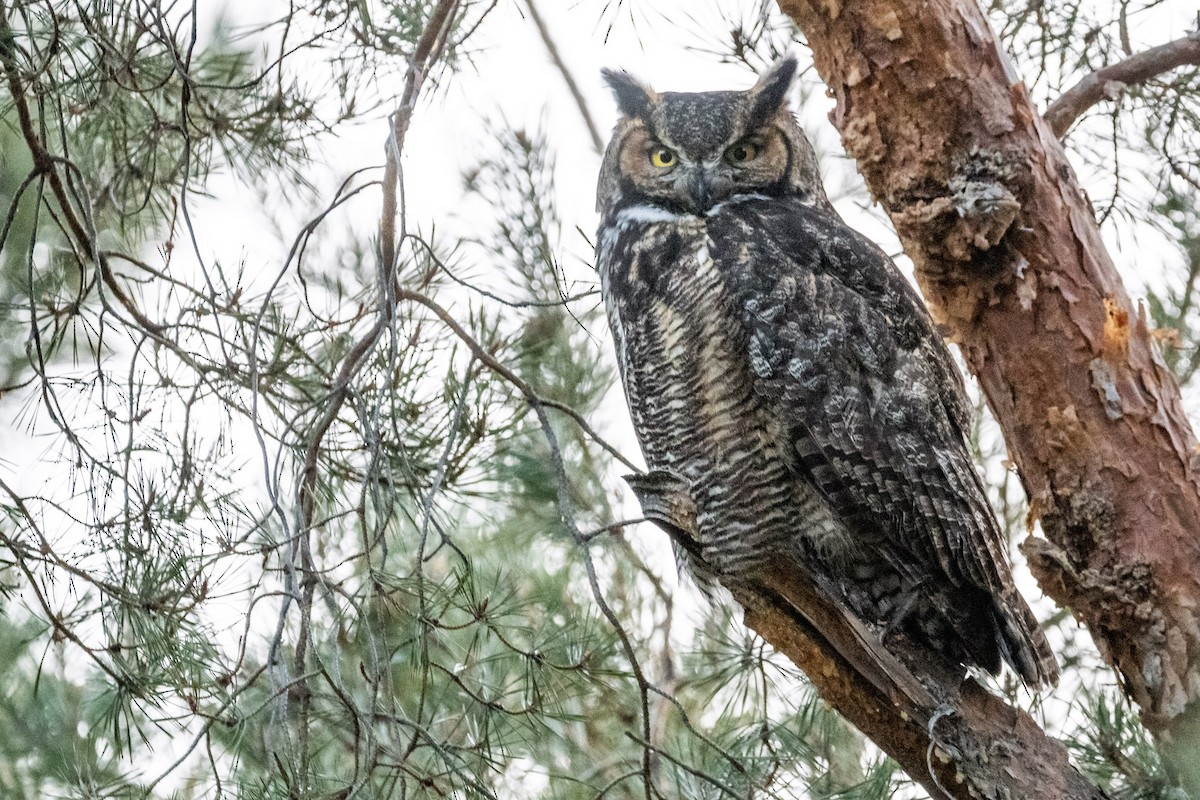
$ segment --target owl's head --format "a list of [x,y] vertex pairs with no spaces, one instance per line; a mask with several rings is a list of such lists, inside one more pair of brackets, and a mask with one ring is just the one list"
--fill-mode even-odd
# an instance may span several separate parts
[[733,195],[751,193],[773,196],[801,196],[816,204],[828,205],[813,149],[793,116],[786,98],[797,69],[795,58],[788,56],[775,63],[749,90],[691,93],[657,92],[623,71],[604,70],[603,77],[614,92],[621,116],[605,154],[598,187],[597,207],[600,212],[635,204],[658,205],[675,212],[701,214]]

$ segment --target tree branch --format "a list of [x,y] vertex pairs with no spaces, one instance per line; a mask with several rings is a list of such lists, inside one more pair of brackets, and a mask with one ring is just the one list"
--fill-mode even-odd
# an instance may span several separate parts
[[562,76],[575,102],[587,130],[594,149],[597,153],[602,153],[604,148],[603,140],[587,103],[572,74],[562,59],[557,46],[537,7],[535,0],[525,0],[531,18],[535,25],[551,59]]
[[1043,115],[1056,137],[1061,139],[1078,118],[1094,105],[1112,97],[1127,86],[1140,84],[1179,67],[1189,65],[1200,65],[1200,30],[1187,36],[1134,55],[1122,61],[1089,74],[1051,103]]
[[[992,797],[1034,797],[1061,800],[1100,800],[1106,796],[1069,764],[1065,746],[1049,738],[1028,714],[1005,703],[970,680],[963,681],[963,668],[942,663],[925,647],[896,632],[888,635],[887,647],[844,603],[842,592],[800,563],[782,559],[749,582],[726,586],[745,610],[745,622],[808,675],[822,697],[902,766],[932,797],[967,798]],[[686,481],[668,472],[654,471],[626,478],[640,500],[646,517],[662,527],[679,546],[701,559],[694,506]]]

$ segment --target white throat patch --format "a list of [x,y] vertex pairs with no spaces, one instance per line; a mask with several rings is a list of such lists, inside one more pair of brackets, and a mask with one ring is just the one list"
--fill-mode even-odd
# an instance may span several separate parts
[[673,212],[660,206],[645,204],[640,204],[625,208],[618,212],[615,218],[615,223],[618,227],[622,227],[637,223],[646,224],[664,222],[676,222],[690,218],[695,219],[695,215]]

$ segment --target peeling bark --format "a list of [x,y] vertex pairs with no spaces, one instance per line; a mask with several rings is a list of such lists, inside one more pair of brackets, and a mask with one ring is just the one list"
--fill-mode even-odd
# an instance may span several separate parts
[[838,104],[831,116],[873,195],[889,211],[933,313],[962,349],[999,422],[1030,499],[1032,521],[1040,517],[1048,540],[1030,540],[1024,547],[1041,588],[1085,623],[1167,753],[1182,752],[1174,764],[1186,787],[1196,793],[1200,779],[1184,774],[1197,760],[1193,732],[1200,712],[1200,482],[1195,439],[1181,408],[1178,386],[1150,340],[1144,308],[1134,308],[1102,243],[1095,217],[1051,128],[1040,118],[974,0],[931,0],[916,5],[899,0],[779,0],[807,38],[818,70]]

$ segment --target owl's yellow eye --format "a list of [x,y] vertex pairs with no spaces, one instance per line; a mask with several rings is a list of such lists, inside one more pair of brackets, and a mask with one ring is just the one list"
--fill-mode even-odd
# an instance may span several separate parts
[[752,143],[748,142],[741,142],[729,148],[726,152],[726,156],[727,160],[733,163],[744,163],[754,159],[758,154],[758,147]]
[[676,157],[672,150],[663,147],[656,147],[650,151],[650,161],[653,166],[657,168],[667,168],[673,166],[676,162]]

